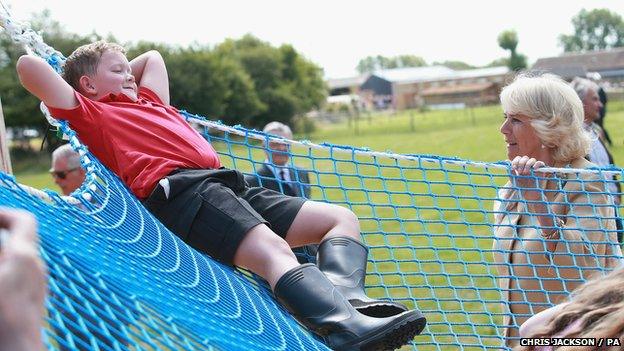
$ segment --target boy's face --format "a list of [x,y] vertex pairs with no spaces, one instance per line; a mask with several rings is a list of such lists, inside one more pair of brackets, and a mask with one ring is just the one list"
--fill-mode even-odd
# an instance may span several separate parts
[[103,53],[100,59],[95,75],[89,78],[87,85],[83,87],[91,99],[98,100],[111,93],[115,95],[122,93],[127,96],[133,101],[137,101],[137,85],[131,71],[130,65],[127,59],[123,53],[109,50]]

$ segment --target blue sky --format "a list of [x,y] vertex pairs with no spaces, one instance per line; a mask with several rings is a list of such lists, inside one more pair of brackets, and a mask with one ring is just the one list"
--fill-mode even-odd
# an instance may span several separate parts
[[475,0],[469,1],[363,0],[305,1],[301,0],[207,1],[178,0],[174,1],[114,0],[101,1],[49,0],[3,0],[12,10],[14,17],[26,21],[32,12],[47,8],[51,11],[53,18],[64,24],[67,30],[84,35],[94,31],[104,35],[110,32],[122,42],[144,40],[186,45],[194,42],[215,45],[227,38],[238,38],[248,32],[275,45],[290,43],[301,53],[324,68],[326,77],[336,78],[354,75],[358,60],[366,56],[379,54],[387,56],[410,54],[421,56],[428,62],[448,60],[461,60],[474,65],[483,65],[508,54],[497,46],[497,36],[502,30],[515,29],[519,36],[518,51],[528,56],[530,63],[541,57],[558,55],[561,51],[557,39],[560,34],[572,32],[571,18],[583,8],[607,8],[622,15],[624,11],[624,1],[579,1],[575,0],[557,1],[491,1]]

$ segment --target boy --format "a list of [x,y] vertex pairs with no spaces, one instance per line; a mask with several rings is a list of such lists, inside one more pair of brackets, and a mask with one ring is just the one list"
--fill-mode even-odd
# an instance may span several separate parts
[[[249,269],[267,280],[279,301],[305,325],[326,339],[330,347],[337,349],[387,349],[401,346],[423,330],[426,321],[419,311],[411,311],[397,303],[370,299],[363,293],[367,250],[359,241],[359,224],[353,212],[341,207],[287,196],[262,188],[248,188],[240,172],[222,168],[218,156],[210,144],[189,126],[169,103],[168,77],[164,61],[158,52],[152,51],[143,54],[128,62],[122,47],[107,42],[96,42],[76,49],[65,62],[63,79],[42,59],[27,54],[19,59],[17,69],[22,85],[45,103],[53,116],[66,120],[94,155],[117,175],[159,220],[189,245],[224,263]],[[299,265],[290,248],[321,241],[318,266],[310,264]]]

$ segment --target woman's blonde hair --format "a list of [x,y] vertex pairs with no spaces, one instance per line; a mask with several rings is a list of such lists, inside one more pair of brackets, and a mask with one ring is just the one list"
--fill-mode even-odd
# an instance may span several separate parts
[[584,130],[583,125],[584,116],[582,103],[576,93],[567,83],[557,76],[550,74],[545,74],[533,76],[526,74],[519,74],[513,82],[505,87],[500,94],[500,98],[503,110],[507,114],[522,114],[531,118],[531,124],[542,143],[547,147],[553,150],[553,158],[555,162],[567,163],[573,160],[587,155],[591,144],[590,134]]
[[[574,328],[561,337],[606,338],[619,338],[620,342],[624,342],[624,266],[606,275],[587,282],[576,290],[572,295],[570,302],[540,331],[528,336],[534,338],[551,337],[560,333],[577,320],[580,324],[578,328]],[[554,349],[558,351],[575,351],[594,350],[595,347],[568,346]],[[520,347],[515,350],[533,350],[533,347]],[[618,346],[612,350],[621,350],[622,346]]]

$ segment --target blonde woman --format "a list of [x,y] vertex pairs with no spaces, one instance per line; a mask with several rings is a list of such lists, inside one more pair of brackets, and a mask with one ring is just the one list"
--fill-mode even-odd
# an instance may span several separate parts
[[621,251],[617,245],[613,206],[610,198],[605,192],[605,178],[596,173],[556,174],[540,172],[541,167],[572,168],[588,168],[594,166],[584,159],[590,145],[590,137],[583,127],[583,108],[580,100],[572,88],[558,77],[551,75],[534,76],[520,75],[500,93],[501,102],[504,113],[504,121],[500,129],[507,145],[507,155],[512,164],[509,182],[499,192],[499,200],[494,207],[495,226],[494,257],[499,275],[499,285],[503,293],[505,315],[503,329],[507,346],[516,346],[518,339],[518,327],[531,316],[567,298],[570,292],[595,273],[620,264]]

